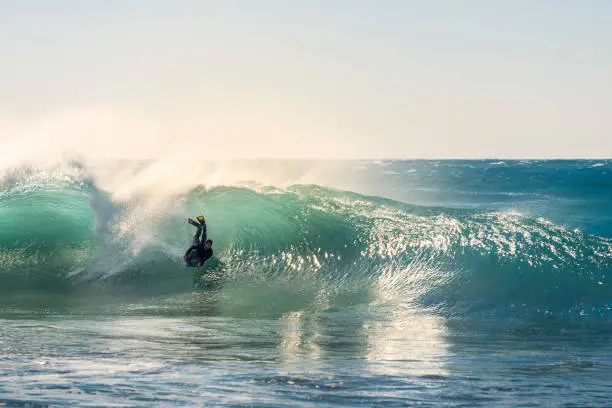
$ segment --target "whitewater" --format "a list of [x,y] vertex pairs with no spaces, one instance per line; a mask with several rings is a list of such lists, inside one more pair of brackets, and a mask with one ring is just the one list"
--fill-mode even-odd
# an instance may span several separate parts
[[[441,406],[449,407],[582,406],[612,406],[612,160],[215,160],[180,151],[154,158],[92,158],[83,153],[34,154],[18,145],[5,147],[0,175],[0,405],[11,407],[82,406],[150,407],[155,406]],[[181,260],[195,230],[185,220],[204,213],[216,255],[202,271],[184,267]]]

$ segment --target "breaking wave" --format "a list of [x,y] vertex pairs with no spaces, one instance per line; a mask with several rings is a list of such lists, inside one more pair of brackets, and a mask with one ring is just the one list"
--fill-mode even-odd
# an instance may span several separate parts
[[[609,317],[612,298],[610,275],[612,267],[612,240],[556,225],[544,219],[532,219],[516,213],[415,206],[375,196],[368,196],[311,184],[293,184],[281,188],[258,185],[194,186],[150,201],[145,194],[112,194],[102,189],[86,167],[75,163],[45,171],[21,167],[3,176],[0,195],[0,293],[11,294],[29,291],[68,294],[85,291],[191,293],[194,287],[214,276],[221,277],[229,293],[248,307],[249,298],[264,297],[269,305],[276,301],[305,303],[319,307],[362,304],[372,306],[390,303],[398,307],[416,307],[447,316],[515,314],[521,315]],[[215,240],[215,258],[201,278],[182,265],[181,256],[195,231],[184,220],[201,213],[207,216],[210,237]]]

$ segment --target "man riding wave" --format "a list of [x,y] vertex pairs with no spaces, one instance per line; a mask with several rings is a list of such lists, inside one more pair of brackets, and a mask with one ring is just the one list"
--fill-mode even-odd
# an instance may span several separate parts
[[197,227],[197,229],[193,239],[193,244],[185,253],[183,258],[187,266],[192,267],[202,267],[205,261],[212,257],[213,253],[212,247],[213,241],[207,238],[207,231],[204,216],[197,216],[197,221],[195,221],[190,218],[188,220],[189,223]]

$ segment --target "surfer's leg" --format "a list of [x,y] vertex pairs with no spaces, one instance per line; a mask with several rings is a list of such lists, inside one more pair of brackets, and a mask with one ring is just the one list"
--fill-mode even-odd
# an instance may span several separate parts
[[202,230],[202,226],[200,225],[196,225],[197,229],[193,239],[193,245],[195,246],[199,246],[201,243],[200,239],[200,235]]
[[203,243],[206,241],[207,237],[207,229],[206,225],[204,221],[201,221],[201,242]]

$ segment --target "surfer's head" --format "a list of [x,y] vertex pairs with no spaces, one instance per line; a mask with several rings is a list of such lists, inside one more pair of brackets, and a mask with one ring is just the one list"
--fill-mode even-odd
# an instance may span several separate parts
[[209,239],[208,238],[205,242],[204,246],[206,249],[210,249],[212,247],[213,243],[213,241]]

